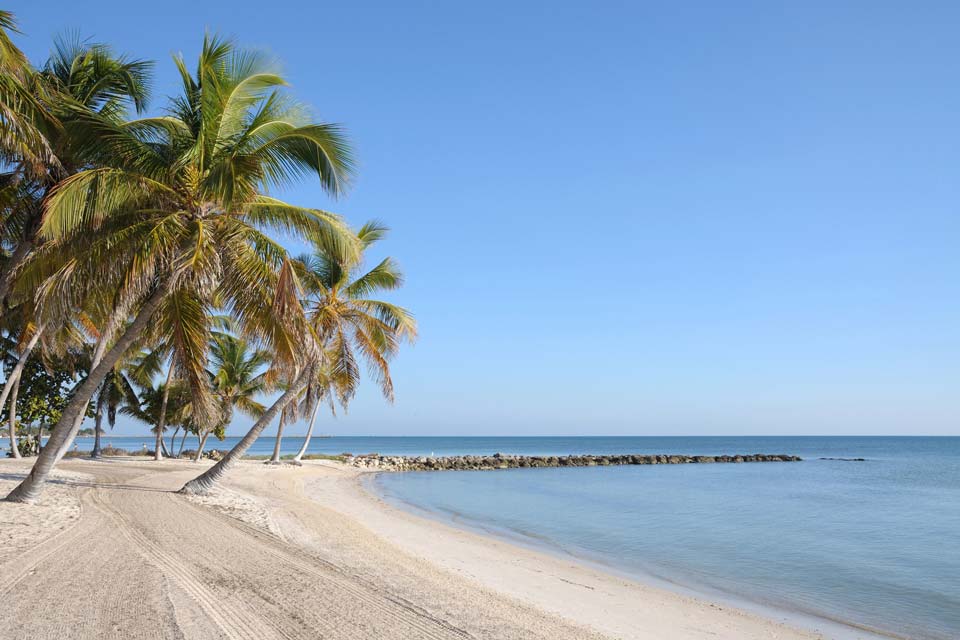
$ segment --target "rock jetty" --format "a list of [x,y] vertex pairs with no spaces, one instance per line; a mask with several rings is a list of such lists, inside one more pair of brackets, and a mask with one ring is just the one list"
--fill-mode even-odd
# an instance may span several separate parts
[[734,463],[765,462],[787,462],[802,461],[799,456],[780,454],[762,454],[703,456],[625,454],[617,455],[524,456],[510,455],[498,453],[491,456],[410,457],[406,456],[384,456],[375,453],[363,455],[344,454],[344,463],[354,467],[387,471],[491,470],[515,468],[579,467],[630,465]]

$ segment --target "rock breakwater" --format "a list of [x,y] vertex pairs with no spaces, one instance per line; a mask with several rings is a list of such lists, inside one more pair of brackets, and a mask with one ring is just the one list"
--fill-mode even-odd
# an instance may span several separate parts
[[344,463],[359,468],[389,471],[490,470],[516,468],[577,467],[631,465],[733,463],[768,462],[793,462],[803,460],[798,456],[779,454],[760,454],[704,456],[631,454],[611,455],[529,456],[509,455],[499,453],[489,456],[476,456],[470,455],[442,457],[382,456],[378,454],[356,455],[344,454]]

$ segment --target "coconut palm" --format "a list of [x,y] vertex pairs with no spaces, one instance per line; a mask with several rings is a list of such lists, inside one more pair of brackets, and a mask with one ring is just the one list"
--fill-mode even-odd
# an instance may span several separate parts
[[[11,12],[0,9],[0,153],[5,164],[18,167],[34,176],[42,174],[55,160],[47,138],[58,126],[55,116],[49,112],[39,98],[42,93],[36,83],[36,75],[23,52],[12,42],[11,33],[17,33],[15,18]],[[0,187],[0,191],[11,185],[5,183]]]
[[[163,383],[157,386],[149,384],[138,386],[138,394],[139,404],[127,403],[120,407],[119,412],[148,425],[155,431],[160,421],[160,413],[162,408],[166,413],[164,422],[171,427],[182,428],[189,423],[189,389],[173,380],[171,389],[165,391]],[[158,438],[158,446],[163,447],[162,438]],[[162,401],[165,396],[167,400],[166,404]]]
[[[94,157],[94,167],[64,179],[47,200],[40,234],[46,241],[19,280],[35,285],[45,313],[53,317],[69,314],[97,291],[114,291],[132,316],[76,391],[30,475],[6,499],[17,501],[35,500],[60,453],[70,446],[78,428],[73,423],[109,371],[160,313],[169,326],[172,356],[178,375],[191,391],[192,420],[205,429],[221,420],[206,370],[206,351],[215,304],[234,316],[243,335],[270,346],[274,369],[311,370],[317,347],[307,337],[292,260],[269,233],[279,231],[303,240],[332,236],[346,246],[354,246],[353,236],[335,214],[293,205],[265,195],[269,189],[313,174],[333,196],[342,192],[353,165],[339,126],[312,122],[306,109],[286,95],[284,81],[264,56],[240,50],[218,37],[206,37],[195,73],[190,73],[182,58],[176,58],[184,93],[170,102],[169,115],[121,123],[88,109],[76,111],[77,130],[86,140],[80,147]],[[47,261],[62,253],[70,256],[70,263],[50,276]],[[258,433],[273,413],[268,409],[252,429]]]
[[117,413],[122,406],[127,405],[139,407],[141,403],[135,388],[149,385],[149,381],[158,373],[161,360],[160,352],[140,350],[132,354],[125,355],[110,371],[103,381],[96,395],[94,415],[95,423],[95,439],[91,457],[101,458],[102,421],[105,413],[111,430],[115,425]]
[[[369,297],[380,292],[394,290],[402,285],[403,277],[395,261],[389,256],[367,271],[363,267],[363,253],[386,235],[388,228],[375,221],[364,225],[357,234],[362,248],[360,255],[345,251],[341,243],[324,239],[317,243],[313,254],[298,257],[298,274],[308,296],[305,304],[311,326],[325,348],[324,354],[328,367],[318,370],[316,399],[322,398],[328,390],[336,393],[344,407],[354,395],[360,380],[360,360],[365,361],[369,372],[378,384],[384,397],[391,402],[395,399],[389,363],[404,340],[413,341],[416,336],[416,323],[411,313],[402,307]],[[304,408],[311,418],[304,442],[294,461],[299,462],[306,451],[312,434],[320,402],[308,399]]]
[[[45,67],[37,73],[26,67],[12,77],[21,79],[34,97],[33,113],[43,115],[43,150],[28,157],[22,153],[9,153],[4,158],[4,170],[0,176],[0,242],[3,248],[0,264],[0,316],[5,315],[11,302],[8,298],[18,271],[32,256],[41,239],[38,234],[45,198],[62,178],[90,166],[90,158],[75,145],[74,129],[78,124],[71,115],[78,110],[91,110],[103,118],[120,120],[130,105],[140,111],[145,105],[148,63],[116,56],[105,46],[60,40]],[[4,398],[11,392],[11,421],[15,416],[18,376],[7,378],[3,394]],[[38,320],[32,325],[36,330],[23,353],[26,358],[49,324]],[[14,304],[33,303],[34,287],[24,287]],[[10,60],[8,42],[0,36],[0,58]],[[69,330],[73,318],[61,317],[55,325]],[[86,411],[85,406],[76,419],[77,429]],[[48,260],[47,269],[53,268],[57,260]],[[0,11],[0,24],[4,17]]]
[[41,223],[45,199],[60,180],[90,167],[93,159],[78,142],[89,138],[83,131],[84,119],[75,117],[79,113],[94,113],[98,118],[121,123],[131,107],[139,113],[144,109],[147,101],[150,63],[117,55],[106,45],[85,43],[75,39],[59,39],[50,58],[41,71],[27,74],[33,92],[40,96],[42,112],[56,119],[57,127],[45,127],[46,161],[38,171],[35,162],[11,162],[9,171],[0,174],[0,191],[3,195],[4,209],[0,238],[10,251],[0,270],[0,302],[7,304],[7,296],[17,271],[29,258],[41,240],[38,234]]
[[214,429],[203,429],[198,432],[198,449],[194,461],[200,461],[208,437],[212,434],[222,441],[226,427],[230,424],[235,409],[246,415],[255,419],[260,417],[267,408],[253,398],[268,389],[268,375],[262,371],[270,362],[269,352],[253,348],[245,339],[227,333],[217,332],[212,336],[210,348],[210,357],[213,368],[210,373],[215,394],[222,408],[222,420]]

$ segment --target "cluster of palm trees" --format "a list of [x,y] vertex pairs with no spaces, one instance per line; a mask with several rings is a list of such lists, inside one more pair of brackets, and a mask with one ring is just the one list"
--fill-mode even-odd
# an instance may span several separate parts
[[[119,410],[151,425],[157,437],[156,458],[162,458],[164,430],[179,427],[199,436],[200,450],[210,434],[221,438],[236,409],[256,418],[250,430],[218,463],[183,487],[186,492],[205,492],[236,462],[269,424],[311,416],[311,432],[320,406],[346,405],[355,394],[364,363],[389,399],[393,394],[388,363],[402,343],[415,337],[416,327],[409,311],[371,296],[401,285],[400,271],[389,257],[370,269],[363,268],[364,251],[386,233],[378,222],[353,230],[336,214],[279,200],[269,193],[299,179],[317,179],[327,195],[341,196],[355,170],[350,148],[339,126],[313,120],[309,108],[295,100],[269,58],[208,35],[193,70],[180,56],[173,58],[183,86],[157,116],[147,116],[151,63],[116,54],[106,45],[62,41],[42,67],[33,67],[9,38],[16,25],[10,13],[0,11],[0,330],[15,346],[16,364],[6,378],[1,402],[9,405],[11,441],[15,431],[18,370],[32,357],[54,365],[75,367],[79,377],[28,477],[6,499],[29,503],[38,497],[53,467],[69,449],[87,412],[111,423]],[[313,247],[308,255],[292,256],[280,241],[281,237]],[[267,407],[254,399],[267,393]]]

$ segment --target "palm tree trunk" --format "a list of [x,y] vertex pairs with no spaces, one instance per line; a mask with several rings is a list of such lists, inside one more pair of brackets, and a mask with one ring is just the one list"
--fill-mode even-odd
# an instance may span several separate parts
[[174,458],[173,452],[175,449],[176,441],[175,439],[179,432],[181,427],[177,426],[171,436],[171,440],[170,444],[168,448],[168,455],[172,458]]
[[156,435],[154,460],[159,461],[163,459],[163,442],[162,435],[159,429],[156,429]]
[[301,448],[293,459],[293,463],[300,463],[308,448],[319,411],[320,407],[320,402],[317,402],[313,413]]
[[[166,417],[169,395],[169,388],[172,380],[173,370],[173,363],[171,362],[166,379],[162,396],[160,415],[158,419],[157,430],[157,440],[160,446],[156,446],[155,459],[158,461],[164,459],[161,450],[163,444],[162,439],[162,434],[166,426]],[[168,456],[173,449],[173,440],[172,438]],[[177,434],[174,431],[174,437]]]
[[97,459],[102,458],[101,449],[101,441],[103,410],[103,403],[102,398],[97,401],[95,416],[95,440],[93,450],[91,453],[91,457]]
[[[103,359],[107,348],[121,324],[128,315],[128,304],[122,304],[116,308],[105,329],[101,334],[96,345],[90,367],[91,372],[95,370]],[[75,436],[85,418],[89,400],[84,405],[74,420],[72,427],[72,431]],[[58,463],[69,447],[69,442],[58,454],[54,464]]]
[[269,464],[280,464],[280,453],[282,437],[285,424],[283,418],[281,417],[277,432],[273,454]]
[[[24,348],[20,355],[16,364],[4,384],[3,390],[0,393],[0,408],[2,408],[15,384],[19,384],[19,379],[32,351],[37,344],[44,330],[45,325],[41,324],[37,328]],[[13,430],[10,430],[10,436],[14,451],[16,451]]]
[[14,458],[21,458],[18,448],[16,444],[15,433],[17,421],[16,416],[17,398],[21,379],[19,374],[14,382],[9,402],[9,427],[12,445],[12,450]]
[[6,497],[6,501],[34,503],[41,493],[55,464],[69,448],[75,437],[87,405],[107,375],[148,325],[168,291],[168,287],[162,286],[156,289],[143,304],[133,321],[82,383],[81,382],[63,412],[60,419],[53,429],[48,443],[41,453],[28,476]]
[[202,459],[202,455],[205,447],[205,444],[210,434],[210,431],[204,433],[198,444],[198,450],[194,460],[194,462],[198,462]]
[[309,377],[305,375],[300,377],[296,383],[292,384],[254,424],[245,436],[216,464],[198,477],[188,482],[181,488],[180,492],[188,494],[206,494],[222,478],[227,471],[237,463],[262,432],[297,395],[306,383]]
[[183,451],[184,445],[189,432],[185,428],[183,435],[181,439],[180,446],[177,453],[177,458],[179,459]]
[[166,444],[162,437],[159,440],[160,444],[160,448],[162,449],[164,455],[168,457],[172,457],[166,447]]

